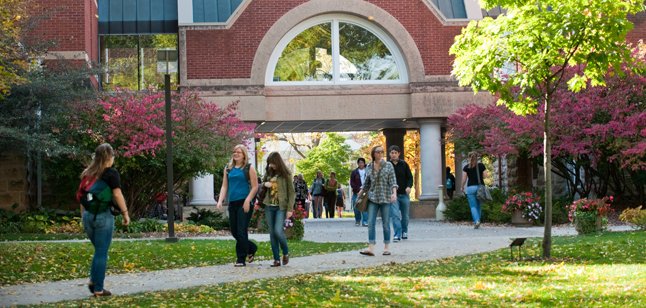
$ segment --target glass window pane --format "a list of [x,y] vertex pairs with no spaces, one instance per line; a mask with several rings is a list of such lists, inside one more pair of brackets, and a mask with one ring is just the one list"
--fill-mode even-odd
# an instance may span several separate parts
[[277,63],[274,73],[273,81],[328,81],[332,80],[333,74],[331,41],[331,23],[323,23],[307,29],[295,37],[284,49]]
[[163,89],[164,83],[164,74],[167,72],[171,74],[171,88],[176,89],[178,84],[177,34],[157,34],[159,35],[101,36],[101,61],[105,71],[102,77],[103,86],[104,90],[112,90],[118,87],[134,90],[157,89]]
[[362,27],[349,23],[339,22],[340,74],[340,81],[363,80],[398,80],[400,77],[395,60],[387,46],[376,36],[371,32]]

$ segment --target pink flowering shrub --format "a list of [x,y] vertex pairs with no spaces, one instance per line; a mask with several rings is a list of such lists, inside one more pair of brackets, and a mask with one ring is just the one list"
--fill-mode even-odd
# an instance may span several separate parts
[[[86,140],[84,147],[93,149],[99,143],[110,142],[118,154],[114,164],[121,174],[124,195],[133,214],[137,217],[144,215],[158,193],[166,191],[166,168],[165,97],[163,92],[137,92],[124,90],[104,94],[97,106],[88,106],[81,110],[75,127]],[[242,122],[237,115],[237,102],[222,106],[206,102],[193,91],[172,92],[172,126],[174,181],[177,187],[184,187],[188,180],[197,175],[207,172],[219,175],[225,162],[229,159],[229,151],[235,144],[242,143],[253,134],[254,125]]]
[[608,197],[604,197],[600,199],[589,199],[585,198],[574,201],[570,206],[568,217],[571,222],[575,220],[576,215],[579,213],[590,213],[596,216],[606,216],[611,210],[611,205],[614,200],[613,196]]

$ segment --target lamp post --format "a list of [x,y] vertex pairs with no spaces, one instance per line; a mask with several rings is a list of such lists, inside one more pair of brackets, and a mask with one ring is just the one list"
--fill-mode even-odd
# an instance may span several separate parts
[[[166,72],[164,76],[165,86],[165,101],[166,139],[167,151],[166,155],[167,183],[167,196],[166,200],[168,212],[167,218],[169,235],[166,239],[167,242],[176,242],[179,240],[175,235],[174,228],[175,212],[173,170],[173,156],[172,133],[172,118],[171,91],[170,87],[171,77],[169,73],[169,59],[168,52],[164,52],[164,60],[166,63]],[[158,55],[158,60],[160,60]]]

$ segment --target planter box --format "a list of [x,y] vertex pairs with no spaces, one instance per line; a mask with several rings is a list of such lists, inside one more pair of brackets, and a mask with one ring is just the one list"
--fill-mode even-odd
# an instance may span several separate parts
[[522,211],[518,210],[517,210],[512,213],[511,223],[516,226],[531,226],[533,225],[532,222],[531,222],[522,216]]

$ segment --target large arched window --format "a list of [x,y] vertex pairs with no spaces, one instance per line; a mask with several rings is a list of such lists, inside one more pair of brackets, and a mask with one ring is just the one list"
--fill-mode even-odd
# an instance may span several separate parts
[[345,15],[324,15],[305,21],[289,31],[277,45],[271,56],[266,76],[266,83],[273,85],[363,84],[395,84],[407,82],[406,66],[400,53],[392,39],[376,26],[370,22],[356,17]]

